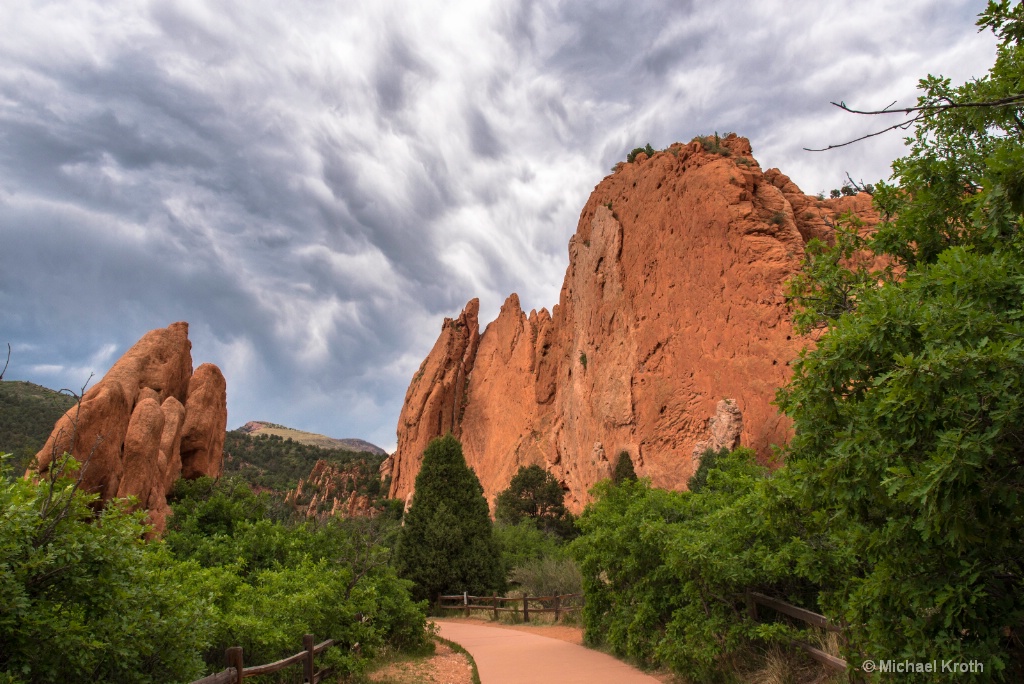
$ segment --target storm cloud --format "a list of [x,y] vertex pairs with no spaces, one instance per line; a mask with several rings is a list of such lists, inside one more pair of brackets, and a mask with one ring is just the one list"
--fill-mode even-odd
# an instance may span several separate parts
[[49,3],[14,0],[0,6],[5,35],[0,45],[0,341],[13,344],[8,378],[73,389],[104,372],[143,332],[181,319],[190,322],[194,360],[220,364],[228,380],[230,427],[260,418],[339,437],[360,436],[391,450],[406,386],[439,332],[441,321],[478,295],[486,322],[513,291],[527,309],[553,306],[567,265],[567,243],[589,192],[631,148],[650,142],[657,148],[716,131],[747,135],[763,167],[778,166],[809,193],[840,186],[846,173],[870,182],[886,176],[903,143],[895,133],[823,155],[801,149],[842,142],[879,127],[879,120],[855,118],[828,105],[834,99],[865,107],[914,103],[917,79],[938,72],[960,81],[984,75],[994,56],[994,39],[973,27],[983,3],[867,0],[858,4],[807,2],[350,2],[275,3],[252,0],[69,1]]

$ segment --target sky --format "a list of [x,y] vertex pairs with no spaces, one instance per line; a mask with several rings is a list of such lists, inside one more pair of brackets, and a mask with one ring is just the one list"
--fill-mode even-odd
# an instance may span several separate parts
[[809,194],[841,186],[846,174],[868,183],[887,177],[904,144],[898,131],[824,154],[802,149],[843,142],[897,121],[841,113],[830,100],[865,108],[915,104],[917,80],[932,72],[959,82],[983,76],[994,59],[995,39],[973,25],[985,3],[942,0],[619,2],[312,0],[285,3],[262,0],[3,0],[0,8],[0,251],[0,345],[11,343],[7,378],[74,390],[97,380],[145,331],[188,320],[194,365],[215,362],[227,376],[229,429],[258,418],[336,437],[361,437],[391,451],[406,387],[439,334],[444,317],[456,317],[469,298],[480,297],[482,325],[493,319],[509,293],[517,292],[526,311],[555,305],[568,262],[567,245],[589,193],[632,148],[651,143],[656,149],[718,131],[748,136],[762,168],[778,167]]

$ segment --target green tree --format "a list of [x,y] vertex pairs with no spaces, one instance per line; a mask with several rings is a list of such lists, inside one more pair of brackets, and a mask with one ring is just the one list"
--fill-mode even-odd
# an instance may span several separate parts
[[0,471],[0,671],[24,682],[89,681],[118,682],[190,681],[203,673],[202,652],[210,645],[217,615],[197,578],[198,566],[177,563],[158,546],[151,548],[142,541],[144,513],[130,514],[117,505],[106,507],[95,520],[91,507],[97,497],[78,492],[74,478],[76,463],[65,457],[52,471],[54,478],[39,485]]
[[419,599],[432,599],[439,593],[456,591],[480,594],[496,589],[502,582],[499,550],[493,536],[488,506],[477,476],[466,464],[460,443],[451,434],[431,441],[424,453],[422,464],[416,479],[412,504],[405,516],[396,551],[396,565],[401,576],[414,582],[414,596]]
[[572,537],[574,529],[574,517],[564,506],[564,491],[561,485],[552,474],[539,466],[521,466],[512,479],[508,488],[499,494],[496,499],[495,518],[499,523],[510,526],[515,526],[525,520],[531,521],[538,529],[565,538]]
[[[794,419],[795,435],[786,452],[786,477],[794,483],[802,506],[827,522],[835,545],[850,550],[855,561],[821,597],[828,610],[850,622],[851,650],[879,658],[979,660],[985,664],[984,678],[1019,682],[1024,672],[1021,637],[1024,620],[1024,460],[1024,236],[1020,230],[1024,203],[1024,45],[1024,9],[1006,1],[989,3],[978,24],[994,31],[1000,40],[995,64],[986,77],[954,88],[948,79],[930,76],[921,81],[920,113],[908,155],[894,163],[894,183],[878,183],[874,198],[884,220],[866,246],[902,270],[900,277],[873,279],[841,259],[837,251],[821,253],[832,264],[795,292],[797,303],[812,309],[817,298],[846,305],[811,315],[829,330],[795,365],[792,383],[778,395],[779,407]],[[854,285],[843,293],[836,284]]]
[[620,484],[626,481],[633,481],[638,480],[631,457],[627,451],[622,451],[619,455],[613,471],[612,481],[616,484]]

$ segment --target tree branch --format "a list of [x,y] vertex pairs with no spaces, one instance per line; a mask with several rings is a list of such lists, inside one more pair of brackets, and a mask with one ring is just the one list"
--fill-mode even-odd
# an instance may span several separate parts
[[899,128],[905,130],[915,123],[933,114],[955,109],[993,107],[1001,107],[1017,105],[1024,105],[1024,93],[991,100],[975,102],[955,102],[944,97],[946,104],[933,104],[895,109],[891,109],[892,104],[880,110],[859,110],[850,108],[844,101],[830,103],[848,113],[866,115],[899,114],[914,114],[913,118],[843,143],[831,145],[823,148],[802,148],[807,151],[821,152],[846,146]]

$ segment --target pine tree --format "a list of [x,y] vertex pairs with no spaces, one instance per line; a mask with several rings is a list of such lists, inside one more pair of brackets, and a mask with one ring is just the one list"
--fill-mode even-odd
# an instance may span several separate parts
[[533,465],[528,467],[521,466],[511,481],[509,487],[498,495],[496,502],[495,517],[499,523],[514,526],[525,520],[530,520],[541,530],[565,538],[570,538],[575,535],[574,517],[564,507],[564,491],[553,475],[539,466]]
[[405,517],[396,552],[398,570],[401,576],[414,582],[413,596],[417,599],[434,599],[438,593],[466,591],[474,595],[491,591],[501,583],[500,553],[493,537],[488,505],[478,478],[466,464],[459,441],[450,435],[432,440],[425,451],[420,471],[416,479],[413,502]]
[[635,481],[638,479],[630,456],[626,450],[620,453],[614,469],[612,479],[615,484],[619,484],[626,480]]

